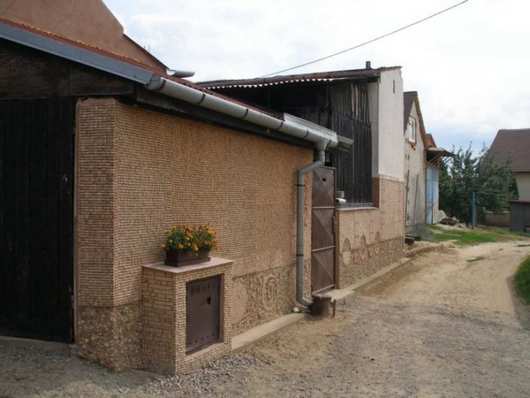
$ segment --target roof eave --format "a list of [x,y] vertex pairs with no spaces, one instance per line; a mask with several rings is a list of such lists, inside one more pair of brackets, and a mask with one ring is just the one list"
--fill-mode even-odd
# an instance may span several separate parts
[[148,84],[154,75],[154,73],[137,66],[102,55],[96,53],[92,51],[59,41],[1,22],[0,23],[0,37],[7,40],[75,62],[142,84]]

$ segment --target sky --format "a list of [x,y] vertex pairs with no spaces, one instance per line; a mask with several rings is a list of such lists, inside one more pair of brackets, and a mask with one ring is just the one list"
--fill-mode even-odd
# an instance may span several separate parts
[[[227,78],[257,77],[299,64],[357,44],[395,29],[454,4],[460,0],[270,0],[266,1],[234,0],[105,0],[107,5],[124,26],[126,33],[145,47],[172,69],[195,71],[194,81]],[[530,25],[528,21],[530,2],[526,0],[471,0],[462,6],[415,27],[349,53],[289,73],[297,73],[360,68],[370,59],[373,67],[401,65],[405,89],[418,91],[427,131],[433,134],[438,145],[450,149],[472,145],[476,151],[490,144],[499,128],[530,128]]]

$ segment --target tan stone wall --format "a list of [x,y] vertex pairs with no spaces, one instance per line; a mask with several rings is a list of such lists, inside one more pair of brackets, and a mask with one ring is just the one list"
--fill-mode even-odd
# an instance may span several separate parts
[[[78,135],[77,202],[78,221],[76,226],[78,311],[77,340],[83,337],[82,351],[92,358],[108,362],[107,346],[96,342],[107,340],[111,329],[117,341],[128,342],[141,334],[141,324],[133,319],[122,329],[110,320],[116,309],[125,306],[140,308],[142,272],[142,266],[160,261],[164,258],[160,246],[163,242],[165,231],[175,224],[210,224],[218,231],[219,247],[215,255],[233,260],[234,296],[248,298],[234,303],[234,311],[242,316],[234,321],[236,330],[241,331],[290,311],[294,294],[295,232],[296,221],[295,170],[312,161],[312,150],[248,134],[120,103],[112,99],[89,99],[78,104]],[[138,361],[127,356],[113,358],[109,366],[123,367]],[[306,256],[310,255],[310,221],[306,225]],[[310,193],[306,194],[306,220],[310,220]],[[308,180],[306,192],[310,192],[311,186]],[[256,305],[257,294],[263,299]]]
[[380,176],[374,180],[375,187],[374,192],[378,193],[377,201],[379,208],[361,208],[341,209],[337,211],[337,285],[341,288],[348,286],[369,276],[401,257],[404,238],[404,207],[403,182],[390,178]]

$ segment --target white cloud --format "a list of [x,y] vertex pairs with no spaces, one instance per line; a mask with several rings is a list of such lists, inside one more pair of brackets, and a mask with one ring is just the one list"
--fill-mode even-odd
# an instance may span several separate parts
[[[175,0],[106,0],[107,4],[125,26],[128,33],[174,69],[195,70],[197,80],[221,78],[255,77],[307,61],[350,46],[391,30],[455,3],[455,0],[382,0],[376,1],[354,0],[292,0],[288,1],[202,0],[191,1]],[[530,4],[523,0],[470,0],[466,5],[411,29],[356,51],[295,71],[301,72],[362,67],[365,60],[372,60],[373,66],[402,65],[406,89],[419,91],[424,116],[428,129],[435,133],[438,142],[449,147],[452,143],[489,142],[499,128],[530,127],[530,59],[526,51],[530,28],[527,22]]]

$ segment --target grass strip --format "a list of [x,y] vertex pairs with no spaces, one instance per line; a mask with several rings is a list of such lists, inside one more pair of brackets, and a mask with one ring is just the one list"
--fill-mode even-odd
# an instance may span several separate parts
[[515,275],[514,280],[516,290],[520,296],[526,304],[530,304],[530,256],[522,262]]

